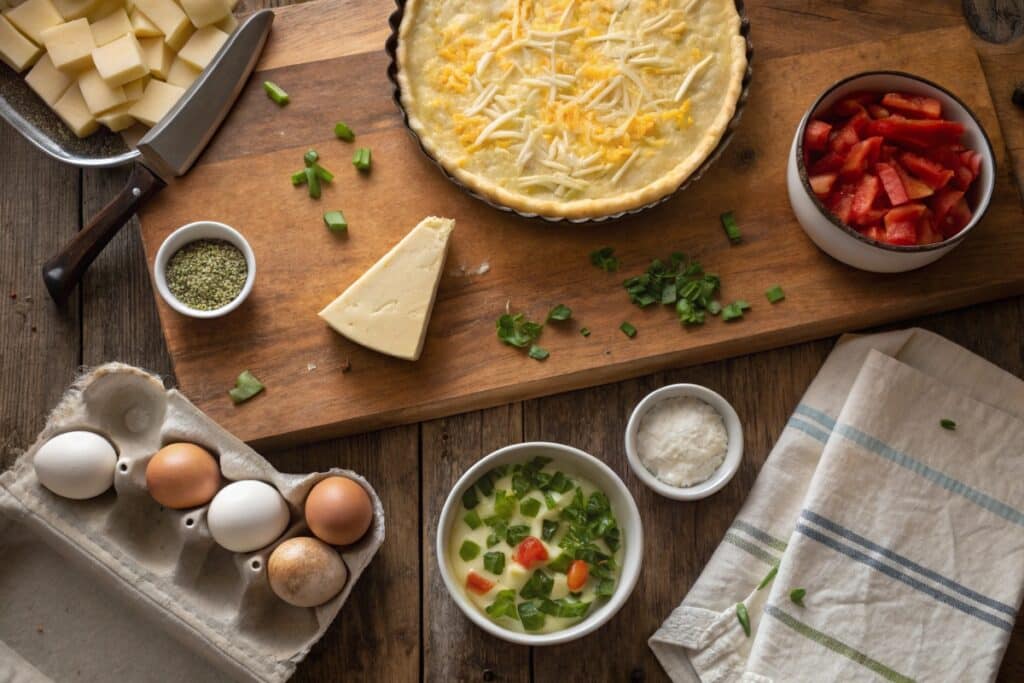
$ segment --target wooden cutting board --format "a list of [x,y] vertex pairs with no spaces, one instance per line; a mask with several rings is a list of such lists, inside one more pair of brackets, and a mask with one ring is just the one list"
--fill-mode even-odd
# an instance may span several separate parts
[[[268,445],[359,432],[622,379],[662,369],[743,354],[1024,292],[1024,215],[983,73],[966,28],[945,29],[815,53],[755,62],[750,98],[734,141],[710,172],[682,195],[649,212],[610,225],[572,226],[530,221],[497,211],[454,188],[419,150],[402,125],[385,72],[386,2],[316,2],[280,11],[262,62],[229,118],[193,171],[164,191],[142,214],[142,234],[150,265],[161,240],[179,225],[203,218],[226,222],[248,236],[258,262],[256,287],[246,304],[226,318],[204,322],[181,317],[158,300],[161,321],[181,390],[203,410],[243,440]],[[932,79],[958,94],[979,115],[998,153],[999,176],[990,213],[961,247],[937,264],[913,273],[885,276],[859,272],[831,260],[811,243],[794,220],[786,195],[784,172],[793,132],[806,107],[834,80],[857,71],[882,68],[905,70]],[[456,218],[457,224],[423,356],[414,364],[359,348],[323,325],[316,313],[429,213]],[[641,310],[630,305],[620,281],[676,250],[690,254],[723,279],[722,301],[745,298],[754,305],[744,320],[728,325],[715,317],[702,327],[682,329],[667,306]],[[507,307],[539,320],[558,302],[573,308],[573,322],[547,327],[540,342],[552,353],[544,363],[497,342],[493,323]],[[311,146],[338,177],[317,202],[288,182]],[[360,176],[349,163],[355,146],[333,139],[335,121],[346,120],[358,134],[357,145],[373,148],[373,173]],[[251,369],[268,387],[264,395],[236,408],[225,393],[242,369]],[[588,254],[601,246],[613,246],[622,261],[619,273],[607,274],[590,265]],[[717,216],[734,209],[745,236],[741,246],[729,246]],[[342,208],[351,226],[347,237],[334,236],[323,227],[322,212]],[[280,109],[265,97],[260,83],[271,78],[291,94],[292,104]],[[784,286],[787,300],[772,307],[762,293],[774,283]],[[618,329],[627,320],[640,330],[631,340]],[[756,55],[758,33],[771,27],[752,27]],[[488,263],[486,274],[465,274]],[[579,334],[580,325],[593,331],[588,339]]]

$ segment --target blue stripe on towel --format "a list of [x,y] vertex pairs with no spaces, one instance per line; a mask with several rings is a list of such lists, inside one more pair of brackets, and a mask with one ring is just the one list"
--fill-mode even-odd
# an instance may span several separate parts
[[1013,623],[1002,619],[940,591],[858,550],[801,523],[797,525],[796,531],[809,538],[880,572],[920,592],[930,596],[940,602],[1007,632],[1012,632]]
[[805,404],[800,404],[795,408],[795,413],[800,414],[815,420],[825,426],[831,431],[836,426],[836,420],[827,414],[823,412]]
[[843,526],[810,510],[804,509],[800,515],[811,522],[863,547],[880,554],[894,562],[903,566],[975,601],[1011,616],[1016,616],[1016,610],[1011,606],[988,597],[919,564],[887,548],[879,545]]
[[828,442],[829,432],[823,430],[807,422],[795,417],[791,417],[786,426],[802,432],[824,444]]

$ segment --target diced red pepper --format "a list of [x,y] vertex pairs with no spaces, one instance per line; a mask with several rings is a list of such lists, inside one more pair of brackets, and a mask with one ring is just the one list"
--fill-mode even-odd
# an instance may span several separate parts
[[467,576],[466,585],[467,589],[477,594],[484,595],[494,587],[495,583],[481,576],[474,571],[470,570]]
[[909,201],[909,197],[906,189],[899,175],[891,164],[881,162],[875,165],[876,172],[889,199],[894,207],[902,205]]
[[831,113],[843,117],[851,117],[861,112],[865,111],[864,103],[854,98],[845,98],[834,104],[831,109]]
[[951,189],[943,189],[936,193],[931,202],[931,206],[936,224],[942,226],[948,213],[964,196],[964,192],[959,190]]
[[832,130],[832,126],[824,121],[816,120],[812,120],[806,125],[804,143],[805,148],[814,151],[822,151],[827,148],[829,140],[829,136]]
[[975,178],[980,174],[982,157],[978,152],[971,150],[965,150],[960,153],[960,158],[963,164],[969,167]]
[[542,542],[535,537],[527,536],[519,545],[516,551],[514,559],[525,568],[529,569],[537,563],[547,561],[549,556],[546,548]]
[[865,174],[858,185],[854,195],[851,207],[851,220],[856,223],[866,224],[874,222],[878,220],[877,218],[868,219],[868,215],[871,210],[876,198],[880,191],[881,184],[877,176],[870,174]]
[[831,190],[838,176],[834,173],[822,174],[809,177],[809,182],[814,192],[819,198],[823,198],[827,196]]
[[940,102],[933,98],[892,92],[885,94],[880,101],[883,106],[913,118],[934,119],[940,119],[942,114],[942,107]]
[[838,194],[833,194],[827,206],[831,213],[842,222],[848,224],[851,222],[851,218],[853,201],[853,193],[849,191],[845,191]]
[[868,125],[872,120],[865,110],[862,109],[848,120],[847,126],[852,127],[858,136],[858,137],[862,139],[866,136]]
[[949,238],[958,234],[971,221],[973,216],[965,198],[961,197],[958,201],[949,211],[945,217],[943,222],[938,226],[945,238]]
[[937,227],[933,215],[930,211],[926,211],[920,220],[918,228],[918,244],[932,244],[940,242],[944,239]]
[[952,186],[962,190],[966,191],[974,181],[975,177],[971,170],[968,166],[960,166],[956,168],[954,177],[951,183]]
[[862,234],[869,238],[879,242],[885,242],[885,229],[878,225],[873,225],[866,228],[862,231]]
[[942,188],[952,179],[954,172],[931,160],[911,152],[900,154],[899,161],[905,169],[934,190]]
[[840,171],[840,175],[847,180],[856,180],[863,176],[869,165],[877,160],[882,141],[882,137],[870,137],[855,144],[849,153]]
[[900,177],[909,198],[912,200],[922,199],[933,194],[933,190],[925,183],[911,176],[899,162],[894,162],[891,165]]
[[830,139],[829,148],[834,152],[840,155],[844,155],[861,139],[852,125],[848,124],[837,131],[833,132]]
[[817,161],[810,166],[809,171],[812,175],[817,175],[837,172],[842,166],[844,162],[844,157],[834,152],[828,152]]
[[867,104],[867,110],[870,116],[874,119],[888,118],[891,114],[889,110],[878,104]]
[[589,573],[589,567],[586,561],[582,560],[574,560],[570,565],[567,574],[567,586],[570,591],[576,592],[582,589],[588,579]]
[[963,124],[956,121],[912,119],[897,119],[894,115],[884,119],[870,120],[867,129],[867,135],[880,136],[890,140],[895,140],[918,147],[926,148],[936,145],[958,143],[965,130]]
[[918,240],[918,224],[922,216],[927,209],[923,204],[913,203],[891,209],[885,216],[885,241],[891,244],[900,245],[916,245]]

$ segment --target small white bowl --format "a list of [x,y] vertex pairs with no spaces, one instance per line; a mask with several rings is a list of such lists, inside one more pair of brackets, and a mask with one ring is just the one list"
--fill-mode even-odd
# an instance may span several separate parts
[[[256,265],[254,253],[248,242],[239,232],[225,224],[213,221],[198,221],[180,227],[169,235],[158,249],[154,263],[154,278],[157,290],[166,303],[177,312],[190,317],[204,319],[221,317],[237,309],[249,295],[253,287],[256,274]],[[245,258],[247,266],[247,278],[240,293],[229,303],[219,308],[210,310],[198,310],[184,304],[171,293],[166,280],[166,269],[168,261],[176,252],[187,244],[202,239],[226,241],[239,249]]]
[[[735,474],[742,459],[744,445],[742,425],[735,410],[722,396],[703,386],[692,384],[675,384],[663,387],[649,394],[641,400],[633,411],[628,422],[625,435],[625,449],[630,466],[643,483],[660,495],[675,500],[693,501],[705,498],[715,493],[725,486]],[[640,423],[649,410],[662,400],[679,397],[692,397],[707,403],[721,415],[725,424],[728,438],[727,452],[724,460],[708,480],[688,487],[678,487],[659,480],[641,461],[638,453],[637,438]]]
[[[504,447],[487,455],[465,472],[452,489],[443,507],[438,524],[435,552],[442,577],[451,597],[467,617],[485,631],[508,642],[532,646],[554,645],[576,640],[596,630],[614,616],[627,600],[638,581],[643,557],[643,530],[639,512],[633,497],[620,478],[605,464],[596,458],[576,448],[552,442],[527,442]],[[578,623],[564,630],[546,634],[511,632],[489,619],[464,595],[464,589],[455,578],[448,565],[448,553],[451,530],[460,513],[462,494],[485,473],[498,465],[525,462],[539,455],[551,458],[553,465],[571,475],[576,474],[587,479],[607,495],[623,536],[623,558],[615,591],[609,599],[587,615]]]
[[[989,208],[995,181],[995,158],[991,143],[975,115],[953,94],[935,83],[907,73],[892,71],[876,71],[857,74],[839,81],[826,90],[808,109],[796,130],[789,156],[787,170],[787,187],[791,205],[800,225],[815,244],[835,259],[862,270],[883,273],[903,272],[922,267],[937,260],[954,249],[981,220]],[[898,91],[931,97],[940,101],[943,109],[943,118],[963,123],[965,127],[964,144],[982,155],[980,174],[968,194],[968,201],[973,213],[972,220],[956,235],[936,244],[907,246],[891,245],[870,239],[840,221],[827,210],[811,189],[803,159],[804,132],[809,120],[849,94],[858,91]]]

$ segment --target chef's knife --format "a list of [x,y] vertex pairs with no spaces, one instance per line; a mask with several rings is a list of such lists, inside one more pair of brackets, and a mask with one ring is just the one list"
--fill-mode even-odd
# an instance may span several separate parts
[[257,62],[268,36],[274,15],[270,9],[252,14],[231,36],[208,67],[167,115],[142,138],[137,146],[142,158],[133,167],[126,185],[61,251],[43,265],[43,279],[52,298],[59,304],[64,303],[92,262],[120,229],[143,204],[165,186],[168,179],[184,175],[193,165],[231,109]]

